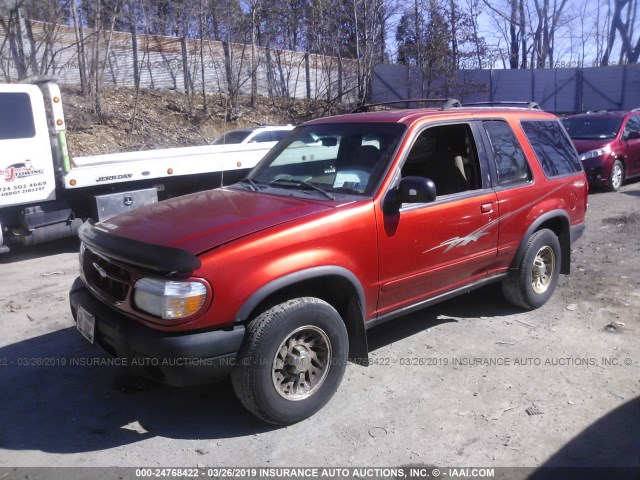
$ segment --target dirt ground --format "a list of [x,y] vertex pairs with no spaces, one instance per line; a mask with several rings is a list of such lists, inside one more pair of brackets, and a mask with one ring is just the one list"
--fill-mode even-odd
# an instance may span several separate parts
[[239,97],[235,106],[230,106],[225,96],[207,95],[207,107],[205,112],[201,94],[191,97],[175,90],[140,90],[137,95],[133,88],[102,89],[101,100],[101,115],[96,114],[95,104],[91,99],[81,96],[78,88],[64,87],[62,93],[67,128],[70,157],[121,152],[188,146],[206,145],[229,130],[267,125],[297,125],[313,118],[326,115],[323,105],[318,101],[276,99],[270,100],[259,96],[256,107],[251,107],[249,97]]
[[640,265],[640,181],[624,186],[620,193],[594,193],[589,197],[588,230],[574,247],[572,275],[563,277],[552,299],[537,311],[523,313],[504,303],[495,285],[372,329],[369,336],[373,366],[349,365],[341,385],[331,402],[314,417],[284,429],[265,425],[248,414],[235,398],[229,382],[205,387],[176,389],[131,379],[121,367],[100,365],[105,357],[79,336],[69,311],[67,292],[77,273],[77,240],[69,240],[0,256],[0,386],[0,467],[71,466],[182,466],[186,467],[237,466],[401,466],[405,465],[474,466],[640,466]]

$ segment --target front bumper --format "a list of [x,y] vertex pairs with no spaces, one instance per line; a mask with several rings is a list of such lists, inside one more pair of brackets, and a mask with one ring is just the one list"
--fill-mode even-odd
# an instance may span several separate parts
[[596,165],[594,166],[584,166],[584,169],[587,176],[588,183],[592,185],[598,186],[605,185],[609,182],[609,176],[602,165]]
[[241,324],[227,330],[201,331],[193,333],[173,333],[155,330],[140,324],[103,304],[88,291],[81,279],[77,277],[70,291],[69,296],[72,313],[77,322],[77,312],[80,305],[95,318],[94,343],[112,357],[127,359],[126,364],[132,367],[134,372],[161,383],[176,386],[196,385],[210,383],[221,379],[230,374],[235,362],[235,358],[244,337],[245,329]]

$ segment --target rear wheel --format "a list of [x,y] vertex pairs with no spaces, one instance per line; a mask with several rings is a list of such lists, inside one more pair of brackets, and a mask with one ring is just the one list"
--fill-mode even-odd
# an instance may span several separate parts
[[554,232],[548,229],[543,229],[534,233],[529,239],[517,269],[511,272],[508,278],[503,282],[502,286],[505,297],[510,303],[528,310],[534,309],[544,305],[552,295],[557,283],[560,271],[561,259],[561,251],[558,238]]
[[615,160],[609,177],[608,186],[609,191],[616,192],[618,191],[624,182],[624,166],[620,160]]
[[247,335],[237,356],[236,365],[232,373],[232,381],[236,394],[245,407],[256,416],[267,422],[275,424],[291,424],[302,420],[314,414],[326,404],[335,392],[343,376],[348,357],[348,339],[345,325],[337,311],[329,304],[316,298],[306,297],[291,300],[275,306],[260,315],[249,325]]

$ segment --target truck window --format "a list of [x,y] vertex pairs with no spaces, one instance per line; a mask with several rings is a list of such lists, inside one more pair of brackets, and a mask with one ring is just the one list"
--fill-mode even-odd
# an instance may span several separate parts
[[570,141],[558,122],[554,121],[522,121],[521,125],[535,153],[546,176],[551,178],[563,175],[572,174],[582,170],[582,166]]
[[18,92],[2,92],[0,95],[0,125],[0,140],[5,140],[27,138],[31,138],[35,136],[35,128],[30,99],[28,93]]
[[637,116],[634,116],[630,117],[625,127],[624,134],[624,139],[628,138],[629,133],[632,132],[639,132],[640,130],[640,117],[636,115]]
[[281,142],[272,149],[254,171],[250,178],[256,182],[281,188],[303,182],[319,187],[328,192],[359,195],[371,195],[378,182],[386,169],[405,128],[403,125],[389,123],[328,123],[299,127],[294,130]]
[[531,173],[524,154],[519,143],[509,125],[504,121],[492,121],[484,121],[484,126],[490,141],[495,162],[498,180],[498,185],[503,186],[518,184],[531,180]]
[[292,131],[288,130],[275,130],[271,132],[272,140],[273,141],[279,141],[287,137],[290,132]]
[[262,132],[254,136],[249,142],[250,143],[260,143],[276,141],[276,140],[272,138],[272,132],[270,131],[265,131],[267,132]]
[[430,127],[422,132],[416,139],[401,170],[401,176],[418,176],[428,178],[434,182],[438,196],[452,194],[481,188],[478,157],[475,147],[475,142],[469,125],[465,124]]

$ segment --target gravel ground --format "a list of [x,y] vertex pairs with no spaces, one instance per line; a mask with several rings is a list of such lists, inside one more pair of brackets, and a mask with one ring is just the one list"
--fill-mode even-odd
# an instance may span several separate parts
[[495,285],[375,328],[370,333],[373,365],[366,367],[349,364],[342,384],[331,402],[314,417],[284,429],[265,425],[248,414],[234,397],[230,382],[195,388],[171,388],[129,378],[123,368],[104,364],[105,358],[78,334],[68,308],[67,292],[77,273],[77,240],[73,239],[0,256],[2,287],[0,294],[0,467],[75,466],[391,466],[414,465],[468,466],[640,466],[640,354],[637,347],[640,334],[640,181],[624,186],[620,193],[592,193],[586,234],[574,245],[572,275],[563,277],[552,299],[537,311],[522,313],[505,303]]

